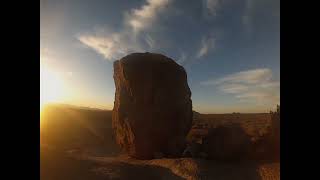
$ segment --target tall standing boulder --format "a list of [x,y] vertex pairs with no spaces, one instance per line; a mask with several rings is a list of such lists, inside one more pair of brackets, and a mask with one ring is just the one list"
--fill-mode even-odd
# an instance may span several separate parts
[[179,65],[173,60],[161,54],[147,53],[134,53],[114,62],[114,79],[116,88],[113,115],[113,126],[118,144],[132,157],[140,159],[152,159],[156,153],[161,153],[169,157],[173,157],[181,155],[185,146],[185,137],[190,129],[192,124],[192,109],[191,92],[188,86],[187,79],[187,75],[183,67]]

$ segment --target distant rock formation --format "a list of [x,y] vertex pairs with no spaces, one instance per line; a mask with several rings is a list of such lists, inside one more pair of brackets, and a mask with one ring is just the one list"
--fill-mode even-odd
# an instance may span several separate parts
[[113,126],[118,144],[132,157],[140,159],[150,159],[154,158],[154,154],[162,153],[167,157],[176,157],[182,154],[185,147],[185,137],[191,128],[193,115],[192,109],[191,92],[187,83],[187,75],[183,67],[179,65],[173,60],[161,54],[145,53],[134,53],[114,62],[114,79],[116,88],[113,115]]

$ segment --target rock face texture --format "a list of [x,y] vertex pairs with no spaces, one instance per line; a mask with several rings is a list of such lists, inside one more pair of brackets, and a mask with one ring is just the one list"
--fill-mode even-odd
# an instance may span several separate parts
[[176,157],[181,155],[185,146],[185,137],[190,129],[192,124],[192,109],[191,92],[187,83],[187,75],[183,67],[179,65],[173,60],[161,54],[145,53],[134,53],[114,62],[114,79],[116,88],[112,122],[118,144],[132,157],[140,159],[152,159],[158,153],[162,153],[167,157]]

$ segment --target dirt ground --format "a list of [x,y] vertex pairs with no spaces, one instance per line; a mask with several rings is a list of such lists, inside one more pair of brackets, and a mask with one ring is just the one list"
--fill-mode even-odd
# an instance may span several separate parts
[[141,160],[132,159],[126,156],[110,157],[82,157],[71,155],[46,148],[41,148],[41,179],[48,180],[90,180],[134,180],[132,179],[147,180],[151,179],[154,180],[180,180],[184,179],[193,180],[210,180],[208,179],[223,180],[275,180],[280,179],[280,163],[272,162],[262,162],[258,163],[252,162],[225,163],[191,158],[165,159]]
[[[89,158],[93,161],[97,162],[98,166],[95,172],[103,174],[109,177],[115,172],[127,174],[128,172],[128,177],[137,177],[131,179],[144,179],[144,176],[154,176],[154,179],[177,179],[200,180],[207,180],[211,179],[220,180],[275,180],[280,179],[280,163],[272,162],[262,162],[258,163],[254,162],[239,162],[229,163],[217,162],[205,160],[189,158],[169,159],[140,160],[137,160],[124,157],[110,158],[105,158],[102,157],[98,158]],[[133,175],[130,175],[130,171],[126,171],[127,168],[132,168],[137,170],[132,171]],[[139,170],[141,170],[145,168],[146,172],[139,175]],[[120,166],[125,167],[125,168],[116,168]]]
[[[280,162],[247,162],[229,163],[190,158],[166,159],[141,160],[131,159],[124,155],[116,156],[118,150],[111,134],[111,112],[107,111],[81,110],[69,108],[54,108],[48,109],[43,121],[41,134],[40,165],[40,175],[42,180],[130,180],[177,180],[181,179],[196,180],[264,180],[275,180],[280,179]],[[230,114],[232,115],[207,115],[199,116],[215,125],[222,122],[217,119],[224,119],[245,122],[247,129],[264,129],[264,126],[269,123],[269,118],[266,114],[246,115]],[[76,155],[78,150],[82,156]],[[45,147],[43,143],[51,145]],[[201,124],[203,120],[198,120]]]

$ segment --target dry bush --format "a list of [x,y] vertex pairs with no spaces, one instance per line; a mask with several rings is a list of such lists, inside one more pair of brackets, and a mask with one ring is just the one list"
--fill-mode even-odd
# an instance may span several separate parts
[[247,157],[249,152],[251,143],[250,138],[239,124],[234,124],[227,126],[221,126],[217,128],[212,128],[209,132],[203,143],[204,150],[208,155],[209,159],[226,160],[239,160]]

